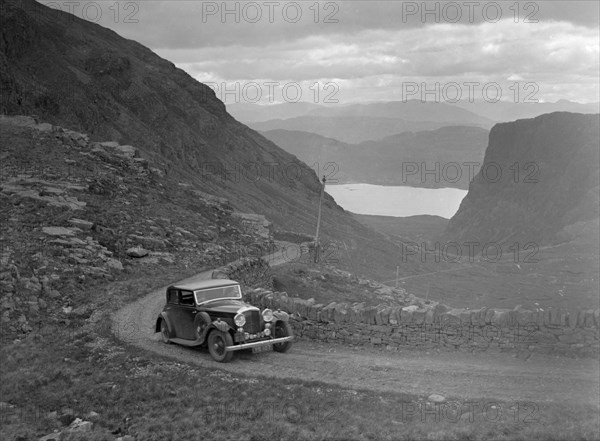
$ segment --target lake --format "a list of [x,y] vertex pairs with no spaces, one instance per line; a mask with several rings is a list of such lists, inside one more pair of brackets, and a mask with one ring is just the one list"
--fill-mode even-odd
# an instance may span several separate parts
[[346,210],[359,214],[377,215],[401,217],[429,214],[449,218],[456,213],[467,191],[453,188],[441,188],[435,189],[404,186],[386,186],[367,184],[341,184],[339,185],[327,185],[326,190],[336,201],[340,205]]

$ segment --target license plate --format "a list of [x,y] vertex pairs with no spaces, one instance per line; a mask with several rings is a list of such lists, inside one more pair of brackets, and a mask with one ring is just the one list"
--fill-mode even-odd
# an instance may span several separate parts
[[253,353],[258,353],[272,351],[272,344],[265,344],[267,345],[263,345],[255,347],[252,348]]

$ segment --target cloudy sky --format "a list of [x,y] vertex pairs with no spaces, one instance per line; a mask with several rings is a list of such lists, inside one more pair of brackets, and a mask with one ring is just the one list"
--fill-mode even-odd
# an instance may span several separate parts
[[[119,15],[111,2],[99,2],[102,16],[98,18],[97,7],[82,8],[76,14],[113,29],[123,36],[140,42],[186,71],[199,81],[212,84],[222,98],[231,101],[236,94],[252,102],[293,100],[325,102],[335,99],[342,103],[409,98],[455,99],[459,92],[462,98],[494,100],[500,91],[503,100],[523,102],[526,98],[549,102],[564,99],[596,103],[599,99],[599,1],[479,2],[404,2],[400,1],[270,2],[140,1],[119,3]],[[224,94],[225,86],[231,94]]]

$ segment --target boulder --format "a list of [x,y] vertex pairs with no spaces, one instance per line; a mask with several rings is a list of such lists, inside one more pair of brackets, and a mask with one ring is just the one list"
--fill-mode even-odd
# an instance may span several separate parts
[[66,430],[68,432],[88,432],[92,430],[93,424],[92,422],[88,421],[84,421],[79,418],[76,418],[69,426]]
[[61,437],[61,432],[54,432],[56,433],[52,433],[39,438],[38,441],[60,441]]
[[156,238],[145,236],[135,235],[133,234],[128,237],[134,241],[136,241],[142,245],[142,246],[151,250],[161,250],[166,248],[166,244],[165,241]]
[[117,148],[119,146],[118,142],[112,141],[104,141],[106,142],[102,142],[99,144],[103,147],[113,148]]
[[21,278],[19,282],[21,288],[29,293],[37,295],[42,292],[42,286],[36,276],[31,278]]
[[54,289],[52,289],[48,291],[48,296],[55,299],[60,297],[61,296],[60,292]]
[[62,227],[43,227],[42,230],[45,234],[53,236],[72,236],[75,234],[75,230],[73,229]]
[[124,268],[122,264],[119,260],[111,258],[109,258],[106,262],[106,264],[109,268],[117,270],[122,271]]
[[72,225],[81,229],[82,230],[91,230],[93,226],[93,222],[88,221],[76,218],[71,218],[68,222]]
[[137,151],[133,146],[129,145],[117,145],[115,148],[116,151],[123,156],[125,156],[129,158],[133,158],[137,155]]
[[90,411],[86,416],[86,418],[92,419],[96,419],[100,417],[100,416],[97,412],[93,411]]
[[437,394],[432,394],[428,397],[428,401],[434,403],[442,403],[446,401],[446,399],[444,396]]
[[53,126],[51,124],[47,123],[40,123],[35,126],[35,127],[38,131],[45,132],[50,132],[53,130]]
[[149,253],[149,251],[141,247],[134,247],[127,249],[127,251],[126,252],[128,256],[136,258],[141,258],[147,256]]
[[48,186],[46,186],[39,192],[40,196],[54,196],[61,195],[65,193],[65,190],[60,188]]
[[580,343],[584,340],[582,336],[578,334],[574,333],[566,333],[558,336],[559,340],[562,343],[569,344],[576,344]]

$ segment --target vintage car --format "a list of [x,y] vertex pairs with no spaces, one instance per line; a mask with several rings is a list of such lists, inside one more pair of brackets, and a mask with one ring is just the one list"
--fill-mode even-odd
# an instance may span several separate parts
[[282,311],[263,310],[243,302],[240,285],[236,281],[225,279],[218,279],[168,286],[166,293],[166,304],[156,322],[155,331],[160,332],[163,342],[167,343],[171,342],[187,346],[208,346],[209,353],[216,361],[227,362],[231,360],[235,351],[246,349],[252,349],[254,353],[272,349],[279,352],[285,352],[290,349],[293,337],[288,314]]

